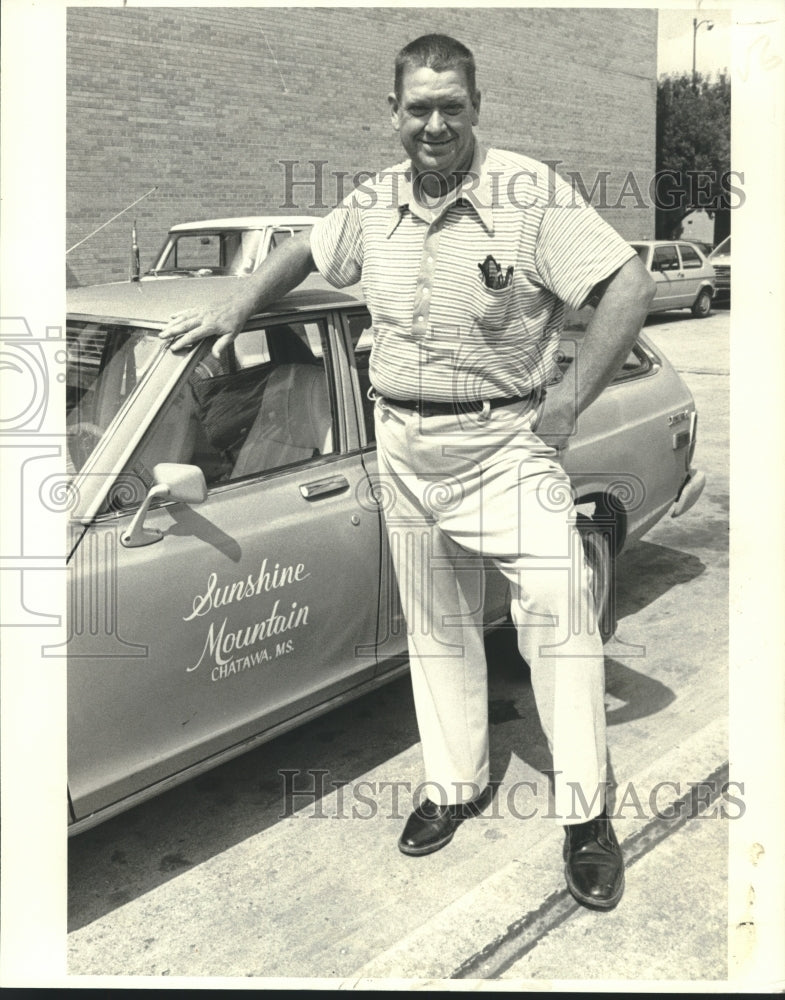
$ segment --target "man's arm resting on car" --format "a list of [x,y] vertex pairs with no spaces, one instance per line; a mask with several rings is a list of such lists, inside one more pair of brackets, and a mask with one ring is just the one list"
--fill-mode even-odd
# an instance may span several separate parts
[[[595,308],[577,353],[575,374],[574,393],[552,393],[552,398],[546,399],[545,410],[548,425],[551,430],[546,437],[558,447],[566,444],[578,415],[598,397],[622,365],[639,334],[655,291],[655,284],[636,255],[594,289],[588,301]],[[545,423],[544,415],[540,422]]]
[[300,284],[316,268],[310,249],[310,232],[304,232],[287,240],[269,254],[256,271],[249,276],[238,280],[236,293],[217,306],[207,309],[190,309],[175,313],[160,334],[161,338],[171,341],[172,349],[183,349],[208,336],[218,337],[211,353],[218,357],[240,331],[250,316],[276,301]]

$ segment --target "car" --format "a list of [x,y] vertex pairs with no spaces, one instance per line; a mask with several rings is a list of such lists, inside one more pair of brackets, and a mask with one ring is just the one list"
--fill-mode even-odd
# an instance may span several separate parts
[[712,265],[694,243],[684,240],[638,240],[631,243],[656,283],[655,295],[649,308],[649,314],[676,309],[689,308],[695,318],[704,318],[710,313],[715,292],[715,273]]
[[152,268],[143,275],[141,280],[161,279],[185,275],[203,277],[232,275],[241,276],[251,274],[271,250],[287,239],[312,227],[318,217],[304,216],[250,216],[204,220],[177,224],[172,226]]
[[[373,330],[369,311],[357,287],[338,292],[313,274],[298,289],[252,319],[218,360],[209,339],[174,352],[157,336],[173,310],[215,304],[231,291],[233,278],[82,286],[68,291],[66,389],[70,537],[68,564],[68,805],[71,834],[79,832],[407,671],[406,631],[382,521],[394,508],[394,493],[378,471],[368,371]],[[641,335],[606,390],[581,416],[563,459],[571,478],[585,554],[591,568],[597,616],[589,625],[611,643],[615,627],[615,557],[665,516],[680,516],[698,500],[706,477],[693,467],[698,415],[689,389],[659,350]],[[489,629],[508,622],[508,584],[493,566],[466,570],[486,572],[485,622]],[[574,392],[574,360],[584,332],[565,331],[548,392]]]
[[713,243],[685,236],[682,241],[684,241],[698,247],[698,248],[704,256],[708,258],[713,248]]
[[709,261],[715,269],[715,275],[716,295],[718,299],[729,299],[731,292],[731,235],[722,240],[709,256]]

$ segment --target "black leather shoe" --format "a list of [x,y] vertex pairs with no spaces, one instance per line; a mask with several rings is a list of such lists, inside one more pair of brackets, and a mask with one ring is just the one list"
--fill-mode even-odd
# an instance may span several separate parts
[[467,803],[451,805],[438,805],[427,799],[410,815],[398,842],[401,853],[412,856],[423,856],[434,852],[447,845],[452,839],[458,826],[466,819],[479,814],[491,802],[492,790],[489,785],[477,798]]
[[610,910],[618,904],[624,891],[624,862],[620,846],[608,816],[604,813],[586,822],[565,827],[564,861],[567,885],[574,898],[583,905],[593,909]]

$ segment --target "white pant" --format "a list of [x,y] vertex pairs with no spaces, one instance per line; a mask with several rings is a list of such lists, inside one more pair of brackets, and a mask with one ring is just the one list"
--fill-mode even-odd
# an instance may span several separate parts
[[[594,619],[589,575],[577,529],[569,479],[550,448],[531,429],[535,409],[525,403],[499,407],[487,413],[421,417],[418,413],[378,398],[376,406],[376,432],[386,526],[407,625],[412,681],[426,780],[447,791],[447,802],[472,798],[471,787],[482,789],[489,781],[487,672],[483,636],[483,557],[491,557],[510,582],[512,614],[521,654],[529,665],[538,712],[553,758],[556,817],[565,824],[594,816],[603,808],[606,770],[603,649]],[[573,787],[577,782],[590,809],[583,815]]]

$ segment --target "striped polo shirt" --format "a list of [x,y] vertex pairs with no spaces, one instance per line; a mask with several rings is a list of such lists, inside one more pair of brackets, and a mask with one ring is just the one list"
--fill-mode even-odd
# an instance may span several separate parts
[[[463,183],[436,205],[428,208],[414,199],[409,160],[362,183],[312,229],[311,248],[316,267],[331,284],[341,287],[360,281],[370,309],[374,331],[369,374],[375,390],[389,398],[441,401],[468,401],[526,395],[545,385],[555,365],[566,306],[581,308],[593,287],[634,256],[635,251],[549,167],[526,156],[475,144],[473,163]],[[512,280],[505,288],[487,288],[480,266],[490,254],[505,273],[512,266]]]

